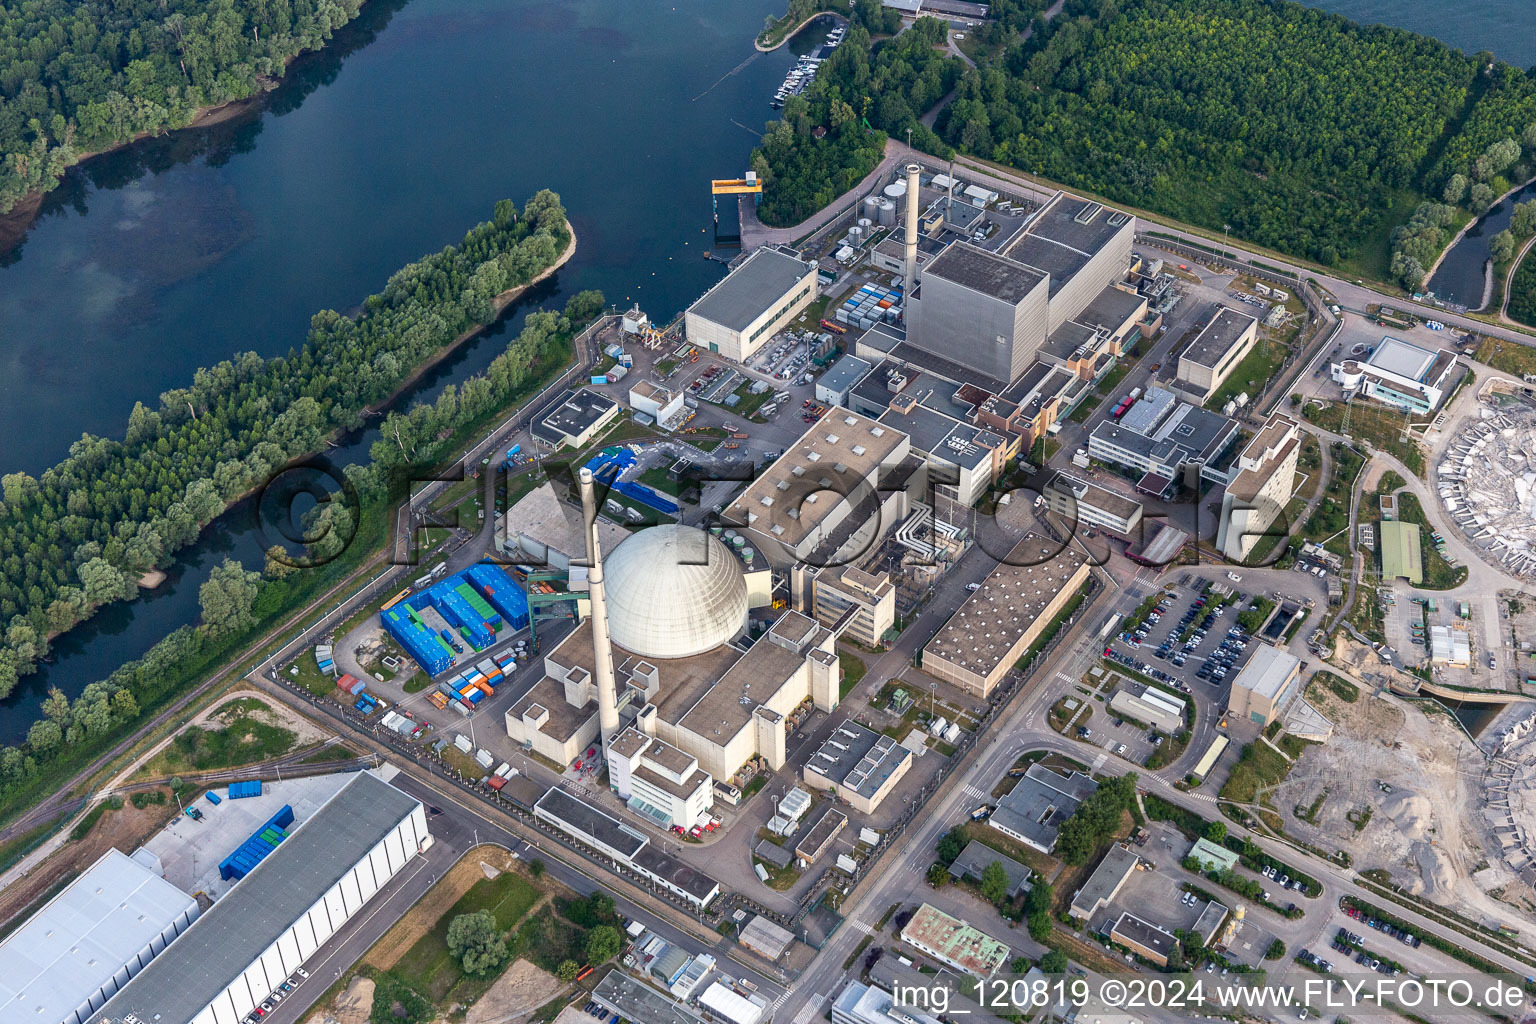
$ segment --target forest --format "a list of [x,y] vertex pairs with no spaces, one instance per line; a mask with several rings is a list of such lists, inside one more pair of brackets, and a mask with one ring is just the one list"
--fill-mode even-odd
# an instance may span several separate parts
[[920,18],[911,30],[873,45],[861,11],[879,0],[861,0],[844,43],[821,66],[810,89],[786,102],[779,119],[770,123],[759,148],[752,153],[751,163],[766,187],[757,214],[766,225],[783,226],[798,223],[853,187],[879,163],[887,137],[905,138],[909,128],[914,147],[943,156],[949,150],[919,118],[953,87],[965,65],[935,48],[945,41],[945,23],[933,18]]
[[[521,214],[509,199],[497,203],[491,220],[471,228],[461,242],[400,269],[354,318],[327,309],[313,316],[304,345],[269,360],[249,351],[197,372],[189,386],[165,392],[153,407],[137,403],[121,440],[86,435],[72,445],[68,457],[36,478],[16,472],[0,480],[0,698],[47,653],[47,636],[72,628],[104,604],[134,598],[141,573],[165,565],[231,502],[251,492],[292,459],[312,453],[333,433],[361,425],[365,411],[391,397],[418,367],[431,360],[465,331],[494,322],[499,293],[526,283],[555,262],[571,238],[560,197],[545,189],[529,199]],[[506,394],[529,364],[519,350],[500,358],[487,379],[447,391],[442,401],[456,413]],[[407,429],[401,433],[409,455],[431,447],[429,436],[414,439]],[[413,409],[403,420],[411,426],[430,417]]]
[[[73,701],[55,687],[42,702],[43,716],[33,723],[23,742],[0,748],[0,808],[15,812],[50,788],[63,772],[77,768],[183,691],[204,672],[226,661],[272,626],[284,614],[314,598],[363,563],[387,534],[391,470],[402,465],[397,457],[388,463],[349,467],[347,475],[358,491],[356,514],[376,525],[369,544],[358,544],[318,569],[301,573],[285,562],[269,562],[265,573],[251,572],[229,559],[215,569],[199,590],[200,623],[177,629],[155,644],[141,659],[122,666],[105,679],[89,683]],[[391,420],[385,428],[417,452],[417,466],[437,465],[509,404],[525,398],[568,364],[574,333],[604,310],[603,296],[585,290],[571,297],[563,313],[540,311],[529,314],[521,331],[481,376],[472,377],[457,391]],[[344,501],[334,499],[304,525],[314,538],[309,550],[316,560],[335,555],[335,537],[352,537],[359,523],[345,521],[355,513]],[[418,473],[406,472],[393,481],[398,485]],[[391,283],[402,282],[410,267],[392,277]]]
[[968,73],[937,125],[945,141],[977,155],[1217,230],[1230,223],[1232,235],[1332,265],[1351,254],[1371,235],[1398,192],[1418,185],[1421,167],[1451,120],[1463,111],[1476,70],[1472,60],[1433,40],[1396,29],[1360,26],[1310,7],[1259,0],[1077,0],[1043,32],[1007,50],[999,67]]
[[1511,284],[1508,312],[1510,317],[1528,326],[1536,327],[1536,255],[1527,255],[1517,269]]
[[280,77],[289,59],[320,47],[359,12],[363,0],[103,0],[89,4],[67,0],[0,0],[0,214],[8,211],[31,192],[51,190],[65,170],[82,157],[137,137],[186,126],[200,109],[250,97]]

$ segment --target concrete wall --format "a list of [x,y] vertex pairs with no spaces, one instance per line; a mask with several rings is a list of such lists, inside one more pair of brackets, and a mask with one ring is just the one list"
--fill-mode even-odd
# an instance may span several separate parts
[[908,301],[909,339],[920,348],[1003,381],[1011,381],[1027,367],[1047,334],[1047,282],[1043,280],[1017,304],[1008,303],[930,274],[922,280],[918,297]]
[[[1134,219],[1128,217],[1110,241],[1076,274],[1063,285],[1049,303],[1049,331],[1054,331],[1068,321],[1076,318],[1102,290],[1125,276],[1134,239]],[[1109,212],[1103,211],[1098,216],[1107,216]]]

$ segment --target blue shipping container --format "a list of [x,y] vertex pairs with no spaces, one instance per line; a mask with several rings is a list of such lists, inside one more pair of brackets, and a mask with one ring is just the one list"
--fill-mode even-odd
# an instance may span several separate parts
[[209,802],[214,805],[218,805],[222,802],[220,797],[214,791],[208,791],[206,795]]

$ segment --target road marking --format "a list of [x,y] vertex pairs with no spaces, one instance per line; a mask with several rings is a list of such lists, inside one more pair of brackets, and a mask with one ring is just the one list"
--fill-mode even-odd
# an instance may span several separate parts
[[794,1024],[808,1024],[816,1015],[826,1000],[826,996],[818,995],[803,1006],[794,1019]]
[[1096,757],[1091,766],[1090,772],[1097,772],[1107,760],[1108,756],[1107,752],[1100,752]]

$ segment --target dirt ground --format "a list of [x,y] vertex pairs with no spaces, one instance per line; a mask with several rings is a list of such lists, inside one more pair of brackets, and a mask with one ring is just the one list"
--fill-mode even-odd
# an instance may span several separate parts
[[508,1024],[526,1017],[571,987],[561,983],[551,974],[524,960],[520,959],[515,961],[469,1009],[464,1024]]
[[479,880],[490,876],[487,867],[498,872],[512,868],[514,860],[506,851],[492,846],[483,846],[467,852],[369,951],[363,961],[381,969],[390,969],[420,937],[430,931],[446,908],[451,906]]
[[1356,702],[1344,702],[1320,684],[1309,687],[1308,698],[1334,725],[1334,737],[1326,744],[1309,746],[1271,800],[1286,820],[1286,828],[1324,849],[1346,849],[1356,870],[1386,869],[1398,884],[1433,901],[1455,906],[1487,899],[1472,877],[1488,860],[1481,841],[1477,792],[1482,780],[1482,755],[1449,715],[1432,704],[1405,701],[1390,695],[1375,697],[1364,689]]
[[235,689],[214,702],[209,713],[215,713],[232,700],[249,697],[262,701],[263,709],[253,712],[253,716],[270,724],[294,731],[296,738],[294,749],[332,737],[333,733],[320,727],[314,722],[300,715],[285,705],[273,701],[260,691],[245,689]]
[[121,810],[106,810],[88,835],[81,840],[68,842],[44,859],[42,867],[17,880],[0,892],[0,921],[8,921],[15,915],[22,912],[66,878],[71,878],[90,866],[109,849],[114,847],[129,854],[160,828],[176,813],[174,801],[139,809],[126,802]]
[[335,999],[328,1009],[321,1007],[315,1009],[308,1018],[306,1024],[324,1024],[333,1020],[337,1024],[369,1024],[373,998],[376,986],[374,980],[358,974]]

